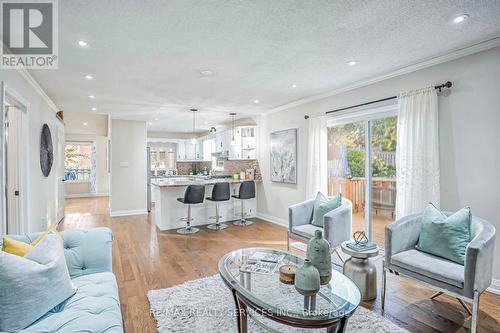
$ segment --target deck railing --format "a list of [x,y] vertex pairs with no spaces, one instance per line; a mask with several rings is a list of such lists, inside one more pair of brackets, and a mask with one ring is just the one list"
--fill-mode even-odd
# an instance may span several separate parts
[[[364,177],[340,178],[329,177],[328,182],[328,192],[331,196],[342,192],[343,196],[351,201],[353,205],[353,213],[361,212],[364,210],[365,204],[366,179]],[[373,183],[372,188],[372,207],[377,214],[379,209],[389,211],[392,215],[394,214],[396,198],[396,178],[382,178],[376,177],[372,178]]]
[[91,170],[90,168],[67,168],[69,167],[65,168],[65,180],[68,181],[83,181],[90,180]]

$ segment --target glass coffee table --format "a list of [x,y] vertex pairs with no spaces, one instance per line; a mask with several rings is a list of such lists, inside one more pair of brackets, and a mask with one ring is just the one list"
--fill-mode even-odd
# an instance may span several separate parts
[[[265,248],[247,248],[230,252],[219,260],[219,270],[221,278],[232,292],[236,306],[236,313],[238,317],[238,332],[246,333],[248,329],[248,324],[247,320],[249,315],[264,327],[272,331],[277,331],[265,326],[258,318],[267,318],[285,325],[302,328],[327,328],[327,332],[344,332],[348,319],[360,304],[361,296],[359,289],[352,281],[341,273],[332,269],[332,278],[329,284],[320,287],[320,291],[313,299],[315,304],[305,304],[311,299],[305,299],[303,295],[297,292],[293,284],[285,284],[279,281],[279,267],[286,264],[290,264],[301,267],[304,259],[287,252]],[[264,269],[258,271],[250,271],[249,264],[254,263],[264,255]],[[269,264],[273,268],[269,273],[265,268],[268,256],[281,259],[277,265]]]

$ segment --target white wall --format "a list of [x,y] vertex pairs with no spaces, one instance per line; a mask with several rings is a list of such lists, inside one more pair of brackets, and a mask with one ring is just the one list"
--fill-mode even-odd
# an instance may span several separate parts
[[[32,232],[44,230],[48,222],[52,223],[56,223],[56,206],[57,184],[63,176],[57,174],[57,168],[56,161],[59,157],[56,150],[57,144],[57,130],[56,125],[59,121],[55,115],[56,111],[50,105],[27,80],[18,71],[12,70],[0,70],[0,81],[3,81],[7,89],[13,90],[29,104],[27,113],[28,119],[28,170],[27,174],[28,196],[28,201],[27,232]],[[54,151],[54,163],[51,171],[49,177],[44,177],[41,171],[40,164],[40,151],[39,153],[41,131],[43,123],[47,123],[51,131],[52,135]]]
[[[108,152],[108,116],[90,113],[72,112],[67,112],[63,115],[66,126],[66,141],[83,141],[94,142],[96,146],[96,195],[109,195],[109,175],[107,166]],[[80,196],[85,196],[89,195],[90,187],[89,183],[84,184],[78,183],[66,183],[66,196],[71,197]],[[84,122],[88,125],[83,125]]]
[[146,148],[147,132],[145,122],[120,120],[112,119],[111,124],[111,194],[110,210],[112,216],[138,214],[147,213],[147,152]]
[[[301,201],[305,200],[305,189],[307,146],[307,121],[303,119],[305,114],[313,114],[392,96],[403,90],[407,90],[444,82],[448,80],[454,82],[451,90],[441,94],[439,98],[439,111],[441,186],[441,209],[454,211],[466,206],[470,206],[473,214],[489,220],[500,231],[499,207],[500,203],[500,178],[497,173],[500,165],[500,57],[499,47],[407,74],[333,96],[260,117],[258,121],[261,135],[260,162],[263,174],[263,182],[257,193],[259,213],[287,220],[288,206]],[[269,149],[267,139],[271,132],[289,128],[298,128],[298,185],[286,185],[269,182]],[[497,254],[494,267],[494,277],[500,280],[500,254]],[[500,236],[496,236],[496,253],[500,252]]]

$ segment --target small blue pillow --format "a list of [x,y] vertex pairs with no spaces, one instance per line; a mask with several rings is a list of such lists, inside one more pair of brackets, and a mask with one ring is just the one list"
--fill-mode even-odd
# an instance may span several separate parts
[[342,195],[340,194],[330,200],[324,196],[321,192],[318,192],[316,196],[314,204],[313,219],[311,223],[312,224],[318,227],[324,227],[324,215],[333,210],[341,206],[342,199]]
[[466,207],[453,214],[448,217],[440,211],[431,203],[429,203],[423,213],[422,222],[419,239],[416,249],[425,252],[448,259],[459,264],[464,265],[466,248],[471,238],[471,231],[470,229],[472,217],[470,208]]

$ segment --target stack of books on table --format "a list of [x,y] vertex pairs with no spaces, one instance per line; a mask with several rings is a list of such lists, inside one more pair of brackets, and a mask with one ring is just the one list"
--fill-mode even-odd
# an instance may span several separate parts
[[347,242],[346,246],[351,249],[359,252],[372,250],[378,247],[377,246],[376,244],[372,242],[362,243],[356,243],[353,241],[348,243]]

